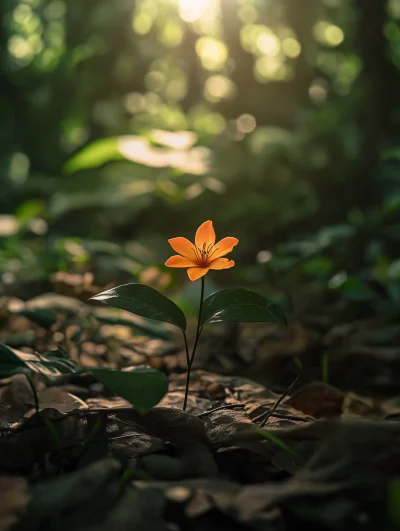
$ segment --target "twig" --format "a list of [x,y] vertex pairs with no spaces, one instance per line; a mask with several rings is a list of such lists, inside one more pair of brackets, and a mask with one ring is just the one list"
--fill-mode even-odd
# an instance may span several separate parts
[[246,405],[242,404],[229,404],[227,405],[219,406],[219,407],[200,413],[196,415],[198,417],[205,416],[220,410],[227,409],[232,409],[239,408],[244,409]]
[[275,403],[271,409],[265,414],[262,415],[261,418],[264,417],[259,427],[263,427],[285,397],[292,391],[296,384],[300,376],[301,372],[300,372],[292,383],[287,389],[279,398]]
[[310,420],[308,420],[303,417],[292,415],[286,415],[277,413],[273,413],[269,415],[271,416],[269,417],[281,418],[281,419],[297,421],[307,422]]

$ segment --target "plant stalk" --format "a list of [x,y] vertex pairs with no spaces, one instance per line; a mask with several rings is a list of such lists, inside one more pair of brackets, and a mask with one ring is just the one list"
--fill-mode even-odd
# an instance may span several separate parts
[[[189,390],[191,369],[194,359],[199,338],[201,334],[203,328],[200,324],[203,305],[205,280],[203,275],[201,279],[201,290],[199,310],[197,327],[195,339],[192,352],[190,360],[188,354],[188,348],[187,351],[187,364],[188,366],[187,371],[187,375],[185,393],[183,408],[184,412],[186,410]],[[187,349],[187,342],[186,347]]]
[[36,413],[39,413],[39,404],[38,395],[36,389],[32,380],[28,374],[25,374],[25,377],[31,389],[33,395],[35,408]]
[[184,339],[185,349],[186,356],[187,366],[189,366],[190,362],[189,350],[188,345],[186,333],[183,329],[182,331]]

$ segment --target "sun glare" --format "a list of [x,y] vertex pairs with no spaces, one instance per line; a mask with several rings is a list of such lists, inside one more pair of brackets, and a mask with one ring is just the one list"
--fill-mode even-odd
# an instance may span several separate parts
[[194,22],[206,15],[208,11],[212,9],[215,5],[215,0],[179,0],[179,12],[182,19],[187,22]]

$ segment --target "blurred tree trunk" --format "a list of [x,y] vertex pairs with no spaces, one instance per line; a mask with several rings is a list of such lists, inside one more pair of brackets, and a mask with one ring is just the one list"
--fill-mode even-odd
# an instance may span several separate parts
[[[345,164],[345,155],[332,140],[338,131],[332,130],[330,138],[320,139],[329,146],[332,162],[330,167],[310,173],[308,177],[315,189],[320,202],[318,217],[319,226],[344,222],[350,209],[357,207],[363,210],[381,203],[382,185],[379,181],[379,174],[380,155],[390,131],[390,112],[398,102],[398,94],[393,87],[397,87],[396,78],[400,77],[398,72],[391,64],[388,58],[384,29],[387,18],[384,0],[354,0],[357,11],[356,28],[356,36],[353,50],[359,54],[362,64],[362,70],[357,81],[352,89],[352,94],[346,97],[351,104],[350,97],[355,101],[349,109],[361,134],[359,155],[354,162]],[[293,235],[316,230],[314,216],[289,225],[274,235],[275,242],[291,239]],[[291,14],[291,23],[301,29],[303,33],[301,38],[307,38],[307,31],[301,22],[301,7],[293,2]],[[303,68],[300,63],[297,79],[301,84]],[[306,82],[302,88],[303,95],[306,88]],[[362,260],[360,248],[357,252]]]
[[318,10],[318,0],[304,0],[300,2],[297,0],[286,0],[286,14],[289,26],[294,30],[297,39],[301,47],[301,52],[294,62],[294,77],[292,83],[296,88],[297,94],[297,101],[299,105],[309,104],[309,96],[308,91],[314,76],[314,69],[307,58],[311,52],[315,53],[315,41],[313,37],[312,29],[315,23]]
[[381,149],[383,148],[388,129],[391,105],[389,82],[390,76],[390,65],[388,61],[384,31],[386,19],[386,8],[384,0],[355,0],[359,11],[358,34],[358,47],[363,65],[362,71],[359,82],[363,87],[363,96],[362,107],[359,118],[360,128],[364,133],[361,148],[361,156],[350,180],[351,186],[347,202],[348,206],[355,205],[364,208],[379,203],[380,199],[375,179],[379,165]]
[[[255,78],[253,70],[255,59],[254,55],[243,48],[239,37],[241,29],[244,25],[238,15],[238,7],[230,0],[221,0],[221,21],[223,29],[223,38],[228,47],[230,57],[234,59],[234,67],[231,77],[238,89],[236,98],[229,101],[221,101],[218,106],[222,113],[229,118],[236,118],[243,113],[249,113],[255,116],[259,125],[273,125],[289,129],[293,128],[295,124],[296,110],[308,100],[307,90],[312,78],[312,67],[306,61],[306,52],[312,40],[312,26],[315,19],[315,12],[316,0],[287,0],[283,7],[283,12],[274,14],[271,10],[275,6],[266,4],[264,8],[267,12],[263,13],[260,6],[260,19],[264,22],[269,19],[276,21],[282,18],[293,28],[297,35],[303,51],[294,62],[294,75],[292,80],[276,81],[261,83]],[[282,7],[278,2],[275,7],[279,12]],[[275,30],[272,23],[270,29]]]
[[0,125],[0,157],[9,155],[13,150],[15,145],[19,143],[19,139],[16,136],[22,125],[21,121],[23,109],[23,106],[18,89],[12,82],[10,78],[7,74],[8,48],[8,40],[9,36],[6,26],[7,21],[13,5],[13,0],[2,0],[0,3],[0,67],[1,71],[0,90],[0,111],[2,118],[2,122]]
[[[322,225],[344,221],[350,209],[357,207],[363,210],[381,202],[380,191],[376,178],[378,171],[381,150],[383,146],[389,123],[389,116],[392,103],[390,98],[389,63],[386,53],[386,42],[384,34],[384,26],[386,19],[385,2],[381,0],[355,0],[356,20],[354,50],[359,54],[362,65],[362,70],[352,89],[352,93],[346,97],[349,103],[348,111],[352,116],[361,137],[358,156],[354,162],[346,162],[346,156],[340,143],[335,147],[335,142],[329,141],[331,161],[330,174],[324,169],[310,176],[322,204],[319,216]],[[338,131],[332,131],[331,135],[337,135]]]
[[180,59],[182,60],[185,73],[187,77],[187,93],[182,102],[182,107],[184,112],[188,112],[192,106],[196,104],[202,96],[202,91],[203,79],[205,75],[203,70],[199,63],[199,59],[197,55],[195,46],[198,36],[189,23],[186,23],[185,32],[179,50]]

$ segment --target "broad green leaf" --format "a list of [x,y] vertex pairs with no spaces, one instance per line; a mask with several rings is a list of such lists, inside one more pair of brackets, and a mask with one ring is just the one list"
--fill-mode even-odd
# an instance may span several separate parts
[[15,313],[25,317],[37,325],[41,327],[46,329],[50,329],[55,322],[56,324],[57,318],[56,314],[53,311],[48,309],[42,308],[32,309],[27,308]]
[[150,367],[144,366],[139,366],[130,371],[121,371],[102,368],[86,368],[80,372],[91,372],[97,378],[111,391],[130,402],[140,413],[144,414],[159,402],[168,391],[168,379],[164,374]]
[[260,435],[266,439],[270,440],[272,442],[277,446],[289,454],[294,454],[295,452],[280,439],[276,436],[272,434],[272,433],[262,429],[257,428],[256,430]]
[[392,281],[399,282],[400,280],[400,259],[396,259],[398,260],[393,261],[388,268],[387,273],[388,278]]
[[384,213],[389,214],[396,212],[400,209],[400,194],[397,194],[392,197],[384,204],[383,209]]
[[58,376],[62,374],[77,372],[78,368],[76,364],[68,358],[62,349],[43,355],[27,353],[14,349],[0,342],[0,378],[7,378],[16,374],[34,372],[46,376]]
[[173,324],[182,330],[186,330],[186,319],[183,313],[179,307],[169,299],[154,289],[148,286],[136,283],[132,283],[116,287],[101,293],[88,300],[100,301],[107,305],[122,309],[141,316]]
[[302,269],[306,274],[315,276],[319,276],[319,277],[327,275],[331,272],[334,266],[333,261],[329,258],[322,256],[318,256],[303,263]]
[[[95,141],[88,145],[68,160],[64,167],[66,173],[98,167],[108,162],[114,161],[127,160],[137,164],[153,168],[170,168],[180,172],[198,175],[205,175],[209,168],[210,149],[203,147],[189,147],[187,140],[171,139],[174,145],[169,147],[153,146],[147,137],[135,135],[124,135],[119,137],[111,137]],[[176,141],[180,142],[180,146],[176,146]]]
[[77,171],[89,169],[101,166],[109,161],[118,160],[123,160],[124,158],[118,148],[118,137],[112,137],[95,141],[84,148],[67,161],[63,168],[66,173],[72,173]]
[[355,301],[364,302],[369,302],[375,300],[377,297],[376,293],[365,283],[360,279],[356,277],[347,277],[337,288],[347,299]]
[[16,355],[17,351],[1,343],[0,344],[0,379],[7,378],[16,374],[27,373],[31,372],[31,371],[20,358]]
[[382,153],[382,159],[385,160],[396,159],[400,159],[400,147],[395,147],[387,150]]
[[243,289],[232,288],[221,290],[211,295],[204,300],[203,309],[201,317],[201,326],[206,323],[227,322],[275,322],[287,324],[286,318],[280,307],[272,303],[259,294],[254,292]]
[[147,336],[164,339],[170,339],[170,331],[163,325],[135,314],[129,313],[125,310],[121,311],[115,308],[106,308],[103,307],[99,308],[95,308],[93,314],[97,319],[103,323],[114,325],[120,325],[130,327],[135,329]]

